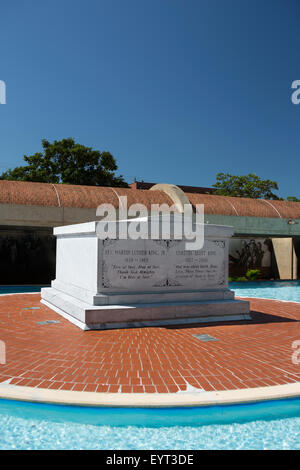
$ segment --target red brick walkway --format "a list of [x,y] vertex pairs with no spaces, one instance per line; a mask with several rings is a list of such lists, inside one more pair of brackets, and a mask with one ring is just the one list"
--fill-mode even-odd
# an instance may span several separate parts
[[[174,392],[187,389],[187,385],[206,390],[221,390],[275,385],[300,381],[300,366],[292,363],[292,342],[300,339],[300,304],[250,298],[254,321],[181,327],[159,327],[101,331],[82,331],[40,303],[40,294],[0,296],[0,339],[6,343],[6,364],[0,366],[0,383],[11,379],[11,384],[34,387],[69,390],[107,392]],[[219,340],[212,342],[201,342],[193,334],[208,334]],[[36,323],[47,320],[60,320],[58,324],[40,325]]]

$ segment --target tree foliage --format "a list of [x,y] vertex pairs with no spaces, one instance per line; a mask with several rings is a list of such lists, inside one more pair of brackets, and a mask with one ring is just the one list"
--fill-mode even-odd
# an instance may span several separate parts
[[278,190],[278,186],[277,182],[269,180],[263,180],[258,176],[253,173],[243,176],[234,176],[228,173],[218,173],[216,177],[216,183],[212,186],[216,188],[214,194],[226,196],[240,197],[264,199],[270,199],[277,200],[281,199],[271,190]]
[[287,199],[287,201],[292,202],[300,202],[300,199],[294,196],[288,196]]
[[42,140],[43,151],[29,156],[24,155],[24,161],[28,164],[8,170],[1,175],[0,179],[52,183],[60,183],[80,185],[111,186],[118,187],[128,187],[122,176],[116,176],[115,172],[118,168],[115,160],[109,151],[100,151],[75,143],[74,139],[70,138],[66,138],[59,141],[50,142],[46,139]]

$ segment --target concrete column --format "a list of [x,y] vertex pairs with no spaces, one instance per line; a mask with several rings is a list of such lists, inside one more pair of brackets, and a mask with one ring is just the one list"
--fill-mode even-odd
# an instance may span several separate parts
[[290,236],[289,238],[272,238],[274,253],[276,260],[278,268],[279,274],[280,279],[297,279],[297,258],[294,247],[293,240]]

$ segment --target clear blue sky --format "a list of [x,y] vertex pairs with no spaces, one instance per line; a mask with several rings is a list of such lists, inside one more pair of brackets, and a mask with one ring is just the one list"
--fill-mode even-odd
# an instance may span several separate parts
[[7,105],[0,105],[0,171],[22,164],[22,157],[40,150],[41,138],[58,139],[71,136],[83,144],[102,150],[110,150],[117,160],[120,172],[130,183],[133,179],[180,184],[210,186],[215,182],[216,173],[222,171],[240,175],[254,172],[262,177],[278,180],[281,196],[295,195],[300,197],[300,107],[291,103],[291,82],[300,78],[299,30],[300,4],[295,0],[19,0],[1,2],[0,31],[0,78],[7,84]]

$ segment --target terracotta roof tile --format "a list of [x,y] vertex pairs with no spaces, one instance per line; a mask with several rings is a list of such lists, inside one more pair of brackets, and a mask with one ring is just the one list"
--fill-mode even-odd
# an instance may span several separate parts
[[[152,204],[165,204],[172,205],[171,199],[163,191],[140,190],[128,188],[118,188],[56,184],[9,181],[1,180],[0,185],[0,204],[11,204],[64,207],[95,208],[102,203],[110,203],[117,207],[119,196],[128,196],[128,207],[135,203],[143,203],[149,210]],[[285,201],[269,201],[257,199],[226,197],[206,194],[186,193],[187,197],[193,205],[205,204],[205,214],[215,214],[233,216],[284,218],[300,219],[300,203]]]
[[51,184],[39,183],[26,182],[14,181],[8,181],[2,180],[0,183],[0,204],[19,204],[30,205],[53,206],[58,206],[57,196],[53,187]]
[[300,203],[296,202],[255,199],[246,198],[230,197],[211,195],[197,194],[187,193],[186,195],[194,206],[197,204],[205,204],[205,214],[217,214],[222,215],[237,216],[279,218],[288,218],[300,219]]
[[128,196],[128,206],[134,203],[143,203],[149,210],[152,203],[160,204],[165,203],[172,205],[172,202],[166,194],[160,191],[140,190],[135,190],[128,188],[118,188],[59,184],[57,184],[11,181],[2,180],[0,183],[0,204],[17,204],[45,206],[54,206],[84,208],[96,208],[99,204],[108,203],[118,206],[118,196]]

